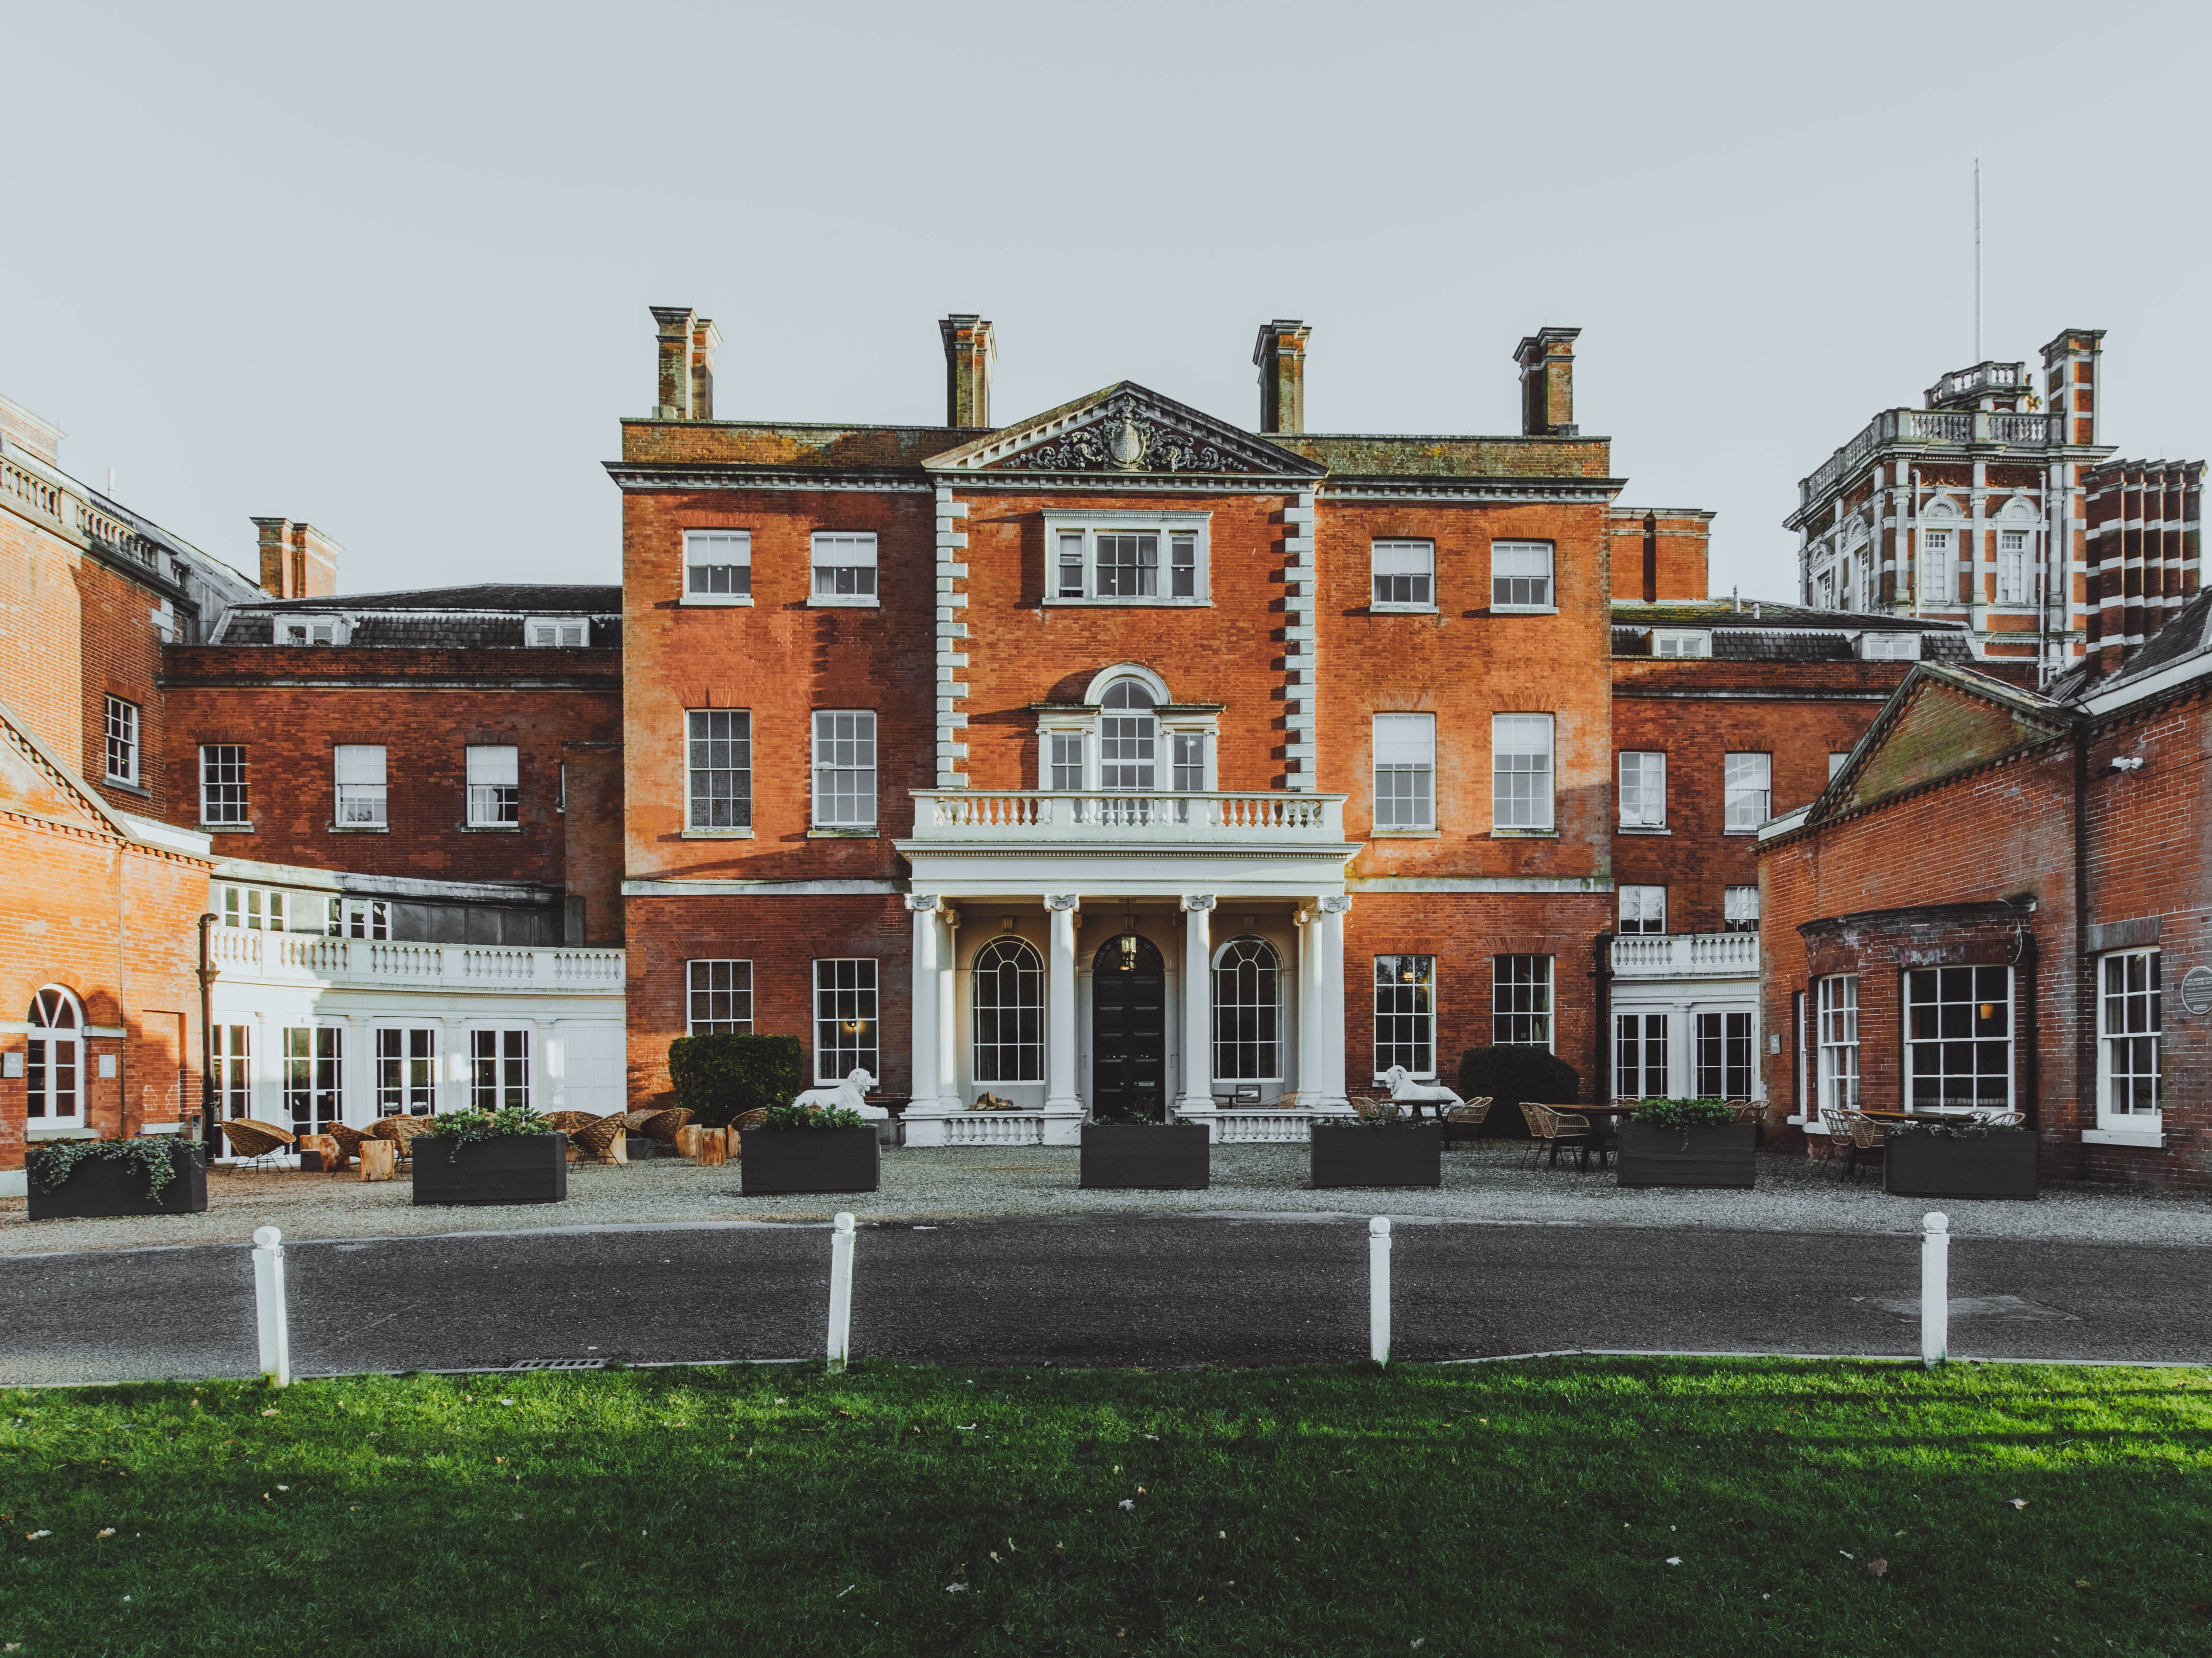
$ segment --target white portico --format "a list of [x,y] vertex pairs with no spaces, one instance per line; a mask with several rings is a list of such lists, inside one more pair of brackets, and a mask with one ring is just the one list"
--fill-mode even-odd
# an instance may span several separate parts
[[[896,844],[912,865],[914,1098],[905,1113],[908,1144],[1073,1144],[1092,1115],[1206,1122],[1215,1139],[1302,1139],[1314,1114],[1345,1112],[1344,979],[1345,865],[1358,849],[1343,840],[1341,795],[1272,792],[951,789],[916,793],[915,835]],[[984,1093],[1011,1102],[1013,1109],[972,1109]]]

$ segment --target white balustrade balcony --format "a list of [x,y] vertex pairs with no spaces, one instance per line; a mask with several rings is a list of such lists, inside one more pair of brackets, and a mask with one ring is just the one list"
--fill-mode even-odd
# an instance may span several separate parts
[[1617,979],[1731,978],[1756,977],[1759,970],[1759,937],[1754,932],[1719,932],[1671,935],[1630,935],[1615,938],[1611,946],[1611,966]]
[[1063,844],[1323,847],[1343,842],[1343,795],[1298,793],[1165,793],[1000,791],[976,790],[916,791],[915,842],[1008,847]]
[[218,926],[210,929],[210,954],[220,975],[276,983],[364,988],[441,988],[465,991],[528,991],[533,993],[619,994],[624,987],[625,957],[621,949],[444,944],[337,938],[308,933],[266,932]]

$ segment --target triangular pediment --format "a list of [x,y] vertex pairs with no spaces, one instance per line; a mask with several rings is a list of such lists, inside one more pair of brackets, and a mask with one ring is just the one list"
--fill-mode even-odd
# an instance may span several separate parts
[[1911,671],[1811,811],[1809,820],[1818,822],[1865,807],[2065,735],[2072,728],[2070,713],[2051,700],[1972,671],[1922,664]]
[[933,471],[957,473],[1075,474],[1112,477],[1177,476],[1318,478],[1326,467],[1133,382],[1123,381],[936,456],[925,464]]
[[106,806],[21,722],[3,706],[0,706],[0,811],[18,812],[99,832],[128,835],[128,832]]

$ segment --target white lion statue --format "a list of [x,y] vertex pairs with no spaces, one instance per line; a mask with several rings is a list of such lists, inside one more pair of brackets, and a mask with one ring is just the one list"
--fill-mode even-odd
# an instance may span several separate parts
[[1440,1120],[1448,1110],[1464,1105],[1464,1101],[1455,1091],[1443,1085],[1415,1082],[1403,1066],[1394,1066],[1382,1073],[1382,1079],[1389,1086],[1392,1102],[1411,1106],[1413,1116],[1419,1117],[1424,1106],[1433,1106]]
[[798,1095],[792,1104],[799,1107],[841,1108],[852,1110],[866,1121],[882,1121],[890,1117],[887,1108],[866,1103],[864,1095],[877,1085],[877,1079],[863,1068],[855,1068],[837,1085],[811,1088]]

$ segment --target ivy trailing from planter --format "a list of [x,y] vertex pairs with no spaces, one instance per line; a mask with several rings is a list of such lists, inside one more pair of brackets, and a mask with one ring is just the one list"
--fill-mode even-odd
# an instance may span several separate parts
[[203,1148],[196,1142],[162,1137],[70,1141],[33,1148],[27,1158],[27,1164],[42,1192],[59,1191],[80,1163],[94,1157],[137,1163],[147,1173],[149,1199],[157,1198],[176,1176],[175,1160],[179,1156],[204,1157]]
[[1735,1119],[1730,1106],[1717,1098],[1663,1098],[1641,1101],[1632,1119],[1638,1125],[1661,1128],[1682,1128],[1731,1124]]
[[842,1107],[801,1106],[793,1103],[767,1106],[763,1127],[773,1128],[839,1129],[864,1127],[866,1121],[856,1111]]
[[438,1114],[431,1118],[422,1137],[451,1141],[449,1161],[457,1160],[459,1151],[464,1145],[510,1137],[522,1137],[556,1133],[540,1114],[527,1107],[507,1107],[492,1112],[466,1111]]

